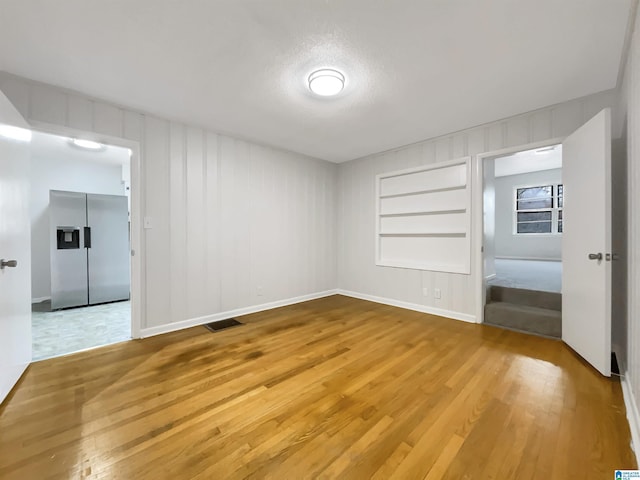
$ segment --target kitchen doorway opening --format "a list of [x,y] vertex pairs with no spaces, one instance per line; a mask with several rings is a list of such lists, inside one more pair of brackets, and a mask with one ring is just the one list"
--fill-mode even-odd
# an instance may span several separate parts
[[32,301],[32,360],[37,361],[129,340],[134,336],[131,304],[132,198],[131,177],[133,152],[130,148],[74,137],[34,131],[31,146],[30,198]]

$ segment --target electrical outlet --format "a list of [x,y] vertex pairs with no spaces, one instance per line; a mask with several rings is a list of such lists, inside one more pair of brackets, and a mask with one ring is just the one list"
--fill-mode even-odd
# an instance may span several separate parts
[[258,286],[257,289],[257,296],[262,296],[263,294],[263,288],[262,286]]
[[439,299],[441,299],[441,290],[437,288],[434,291],[434,298]]
[[423,295],[423,296],[428,297],[428,287],[423,287],[422,291]]

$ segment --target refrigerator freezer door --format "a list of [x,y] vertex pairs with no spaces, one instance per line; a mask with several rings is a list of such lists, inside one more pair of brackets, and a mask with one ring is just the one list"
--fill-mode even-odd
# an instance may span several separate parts
[[119,300],[129,299],[130,293],[130,266],[128,212],[128,201],[126,196],[87,194],[87,218],[90,229],[91,247],[87,249],[89,261],[88,269],[89,283],[89,304],[95,304]]
[[87,254],[83,243],[81,234],[86,222],[86,195],[81,193],[50,190],[49,214],[50,218],[50,252],[51,274],[51,303],[52,309],[56,309],[84,305],[88,304],[87,269]]

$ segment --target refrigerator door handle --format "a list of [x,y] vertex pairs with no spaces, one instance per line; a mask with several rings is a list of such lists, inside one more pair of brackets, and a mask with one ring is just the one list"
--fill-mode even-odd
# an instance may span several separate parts
[[84,247],[87,248],[91,248],[91,227],[86,227],[85,225],[84,230]]

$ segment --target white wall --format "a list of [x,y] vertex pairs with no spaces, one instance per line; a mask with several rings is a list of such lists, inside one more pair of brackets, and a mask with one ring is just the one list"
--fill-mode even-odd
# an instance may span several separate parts
[[221,135],[92,99],[76,93],[1,73],[0,88],[28,120],[56,126],[66,126],[104,136],[137,140],[141,145],[142,215],[151,217],[153,228],[144,230],[141,247],[142,263],[142,334],[146,335],[207,321],[206,317],[238,309],[315,294],[336,288],[335,226],[336,222],[335,190],[337,167],[331,163]]
[[[340,289],[371,297],[376,297],[414,306],[423,310],[449,314],[455,317],[470,320],[474,319],[476,310],[475,268],[470,275],[452,274],[376,266],[374,261],[375,203],[374,179],[377,174],[461,157],[566,136],[575,130],[603,108],[615,104],[615,91],[608,91],[481,126],[345,163],[340,165],[338,193],[339,214],[338,249],[339,267],[338,284]],[[441,299],[435,299],[433,293],[435,288],[441,289]],[[475,257],[479,252],[472,251],[472,265],[476,265]],[[428,296],[423,296],[423,288],[427,290]]]
[[[635,28],[631,41],[618,99],[618,107],[614,114],[614,136],[622,136],[623,145],[616,145],[613,152],[612,162],[614,166],[626,157],[626,168],[621,168],[622,174],[613,173],[614,184],[623,180],[625,173],[627,192],[627,232],[626,245],[622,242],[627,254],[620,261],[626,263],[627,273],[627,318],[613,318],[612,339],[615,347],[623,349],[617,352],[622,368],[626,372],[624,386],[628,387],[631,399],[627,407],[636,453],[640,452],[640,419],[638,415],[640,392],[640,207],[640,131],[640,9],[634,18]],[[614,282],[617,274],[614,269],[612,275]],[[614,223],[614,230],[620,226]],[[615,196],[612,204],[616,206]],[[614,236],[614,248],[617,243]]]
[[554,169],[515,175],[502,176],[495,179],[496,200],[495,255],[499,258],[510,258],[556,260],[561,261],[561,245],[562,239],[561,235],[513,235],[513,228],[514,188],[530,185],[541,185],[562,183],[562,169]]
[[[152,217],[153,229],[145,230],[142,240],[142,327],[148,334],[188,325],[189,320],[242,308],[319,293],[335,288],[403,302],[471,321],[476,311],[475,268],[471,275],[442,273],[374,266],[374,179],[377,174],[568,135],[601,109],[614,103],[613,90],[338,165],[231,138],[113,105],[72,92],[1,73],[0,87],[27,119],[44,124],[69,127],[140,142],[142,154],[142,215]],[[434,288],[441,289],[441,299],[434,299]],[[477,253],[472,251],[472,266]]]
[[87,162],[75,159],[61,158],[53,155],[46,158],[39,156],[32,156],[30,179],[31,184],[30,199],[31,227],[31,251],[32,299],[39,301],[51,297],[50,267],[49,218],[48,208],[49,204],[49,189],[116,195],[124,195],[124,187],[122,183],[122,169],[120,165],[110,165]]

